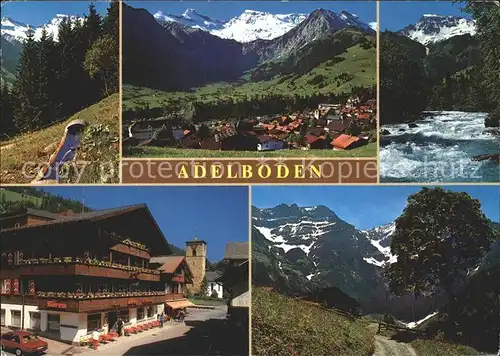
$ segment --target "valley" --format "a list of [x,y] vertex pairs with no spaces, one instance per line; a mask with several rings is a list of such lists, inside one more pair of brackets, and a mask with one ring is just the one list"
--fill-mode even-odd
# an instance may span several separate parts
[[[498,182],[500,175],[499,102],[499,86],[490,79],[500,75],[498,63],[487,58],[498,58],[495,32],[500,28],[499,16],[492,16],[492,22],[485,22],[485,16],[499,14],[495,5],[471,5],[463,8],[460,16],[436,15],[429,4],[429,14],[424,14],[417,23],[408,25],[402,29],[386,28],[390,25],[389,18],[384,26],[387,31],[381,33],[381,113],[381,181],[389,182]],[[396,64],[402,69],[399,74],[390,74]],[[412,4],[406,6],[411,11]]]
[[[500,270],[499,259],[499,222],[490,220],[484,234],[492,236],[484,245],[488,247],[477,254],[473,264],[469,264],[465,271],[463,283],[454,287],[456,302],[451,305],[445,292],[432,285],[436,280],[433,273],[429,273],[416,298],[412,292],[412,287],[398,290],[399,267],[416,265],[419,271],[431,268],[424,256],[415,260],[409,256],[397,252],[408,233],[408,219],[414,219],[412,209],[408,205],[395,221],[368,229],[360,229],[342,219],[330,208],[324,205],[304,206],[289,203],[267,208],[252,207],[252,283],[254,288],[261,287],[261,293],[276,293],[294,298],[298,302],[317,305],[330,312],[345,314],[367,322],[366,328],[370,329],[369,323],[385,321],[402,329],[396,332],[376,334],[375,355],[399,355],[406,348],[409,355],[432,355],[431,350],[452,355],[494,350],[498,341],[495,326],[498,321],[498,283],[495,279]],[[354,214],[352,203],[347,204],[340,187],[334,195],[323,187],[324,195],[333,198],[331,206],[338,206],[345,216],[347,210],[350,216],[364,216],[361,211]],[[260,202],[262,191],[274,201],[273,195],[284,197],[284,187],[275,193],[272,188],[252,189]],[[439,188],[421,191],[408,197],[409,202],[427,194],[441,194]],[[498,190],[491,189],[493,207],[489,212],[498,217],[498,194]],[[311,193],[322,188],[303,188],[300,200],[313,201]],[[373,197],[365,205],[366,211],[370,211],[373,203]],[[391,187],[387,194],[390,198],[399,187]],[[366,196],[366,191],[359,191],[359,195]],[[427,246],[430,242],[422,242],[422,246]],[[440,251],[445,246],[436,248]],[[265,319],[265,312],[260,318]]]
[[[376,114],[375,110],[376,48],[375,32],[370,25],[345,11],[338,13],[325,9],[317,9],[308,14],[275,14],[247,9],[238,17],[225,21],[214,20],[191,9],[180,15],[167,14],[164,10],[155,12],[133,7],[140,4],[124,5],[124,26],[124,88],[123,105],[124,131],[128,131],[124,145],[126,155],[168,157],[179,148],[179,155],[192,155],[185,150],[200,149],[201,155],[206,149],[223,152],[208,155],[226,157],[237,151],[236,155],[271,155],[279,151],[285,156],[302,155],[311,148],[325,152],[311,154],[321,156],[338,156],[349,155],[332,149],[334,139],[343,134],[354,137],[353,141],[375,142]],[[369,126],[354,116],[342,122],[340,117],[336,118],[342,126],[356,125],[360,128],[353,133],[343,129],[332,136],[326,128],[327,124],[317,125],[322,118],[313,114],[320,104],[345,105],[349,100],[361,96],[357,109],[372,101],[369,113]],[[301,117],[303,122],[296,126],[297,133],[284,129],[279,132],[273,132],[258,125],[242,130],[238,122],[272,124],[275,117]],[[239,137],[231,139],[237,144],[218,143],[217,135],[228,136],[223,132],[228,128]],[[370,148],[353,148],[354,156],[374,156],[376,152]],[[129,130],[132,126],[154,132],[145,136]],[[139,67],[148,68],[146,73],[126,69]],[[272,149],[260,149],[273,139]],[[174,133],[179,129],[188,134],[181,137]],[[145,58],[139,53],[156,53]],[[132,29],[140,27],[141,33]],[[281,126],[280,119],[274,126]],[[327,142],[318,145],[318,140]],[[146,35],[147,41],[140,40]],[[214,138],[217,144],[210,143]]]

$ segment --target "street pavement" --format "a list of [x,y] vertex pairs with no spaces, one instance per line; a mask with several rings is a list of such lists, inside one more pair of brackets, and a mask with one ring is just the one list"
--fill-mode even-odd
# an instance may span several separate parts
[[[89,356],[93,355],[114,356],[175,356],[179,355],[188,356],[203,356],[212,355],[216,356],[231,355],[248,355],[248,330],[236,330],[228,325],[225,318],[227,311],[226,306],[218,306],[213,309],[189,309],[189,314],[182,323],[172,321],[166,322],[164,328],[157,328],[134,335],[121,337],[116,341],[100,346],[95,350],[89,348],[71,347],[65,344],[66,350],[55,349],[49,345],[49,349],[45,356],[66,355],[77,355]],[[12,355],[6,352],[7,356]]]

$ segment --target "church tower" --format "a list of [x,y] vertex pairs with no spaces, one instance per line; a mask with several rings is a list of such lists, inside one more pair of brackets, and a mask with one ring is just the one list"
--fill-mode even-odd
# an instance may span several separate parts
[[186,251],[186,261],[193,274],[192,279],[194,283],[186,285],[190,293],[197,293],[205,287],[202,284],[205,276],[206,260],[206,254],[207,250],[206,246],[206,242],[195,237],[194,239],[186,242],[185,253]]

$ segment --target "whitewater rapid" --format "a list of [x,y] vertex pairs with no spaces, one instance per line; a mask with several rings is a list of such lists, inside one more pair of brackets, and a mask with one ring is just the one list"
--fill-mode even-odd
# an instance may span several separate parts
[[440,112],[425,112],[422,120],[415,122],[419,127],[409,128],[408,124],[399,124],[383,125],[380,129],[389,131],[390,135],[381,135],[380,160],[381,181],[387,182],[500,182],[500,174],[499,165],[490,161],[472,161],[472,157],[483,154],[496,154],[500,152],[500,137],[486,130],[484,126],[485,113],[475,113],[444,111]]

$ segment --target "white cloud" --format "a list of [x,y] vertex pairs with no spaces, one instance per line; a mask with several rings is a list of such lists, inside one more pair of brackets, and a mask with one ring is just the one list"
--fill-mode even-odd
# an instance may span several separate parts
[[377,30],[377,22],[370,22],[369,25],[372,29]]

